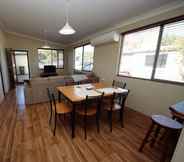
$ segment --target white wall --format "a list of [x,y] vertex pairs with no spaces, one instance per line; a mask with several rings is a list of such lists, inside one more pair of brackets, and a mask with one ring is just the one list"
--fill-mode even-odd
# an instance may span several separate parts
[[0,76],[0,103],[1,103],[4,97],[3,91],[2,78],[1,73]]
[[[39,76],[41,71],[40,70],[38,67],[38,54],[37,49],[42,47],[44,43],[44,41],[39,40],[31,38],[32,37],[27,37],[25,36],[12,33],[6,33],[7,43],[7,48],[11,48],[15,50],[28,50],[29,62],[30,67],[30,71],[31,77]],[[65,53],[64,56],[64,69],[59,69],[56,71],[60,74],[64,74],[66,73],[66,69],[65,67],[67,66],[65,61],[66,57]],[[61,49],[63,47],[62,45],[51,42],[48,45],[52,47],[50,48],[54,48]]]
[[66,61],[67,59],[66,65],[66,69],[68,74],[73,74],[74,64],[74,53],[73,48],[67,48],[65,49],[65,53],[67,57]]
[[7,64],[5,51],[6,43],[6,38],[4,33],[0,28],[0,48],[1,62],[3,77],[4,86],[6,94],[9,90],[9,84],[8,69]]
[[183,128],[181,135],[180,134],[180,139],[179,140],[175,151],[172,159],[171,162],[183,162],[184,160],[184,130]]

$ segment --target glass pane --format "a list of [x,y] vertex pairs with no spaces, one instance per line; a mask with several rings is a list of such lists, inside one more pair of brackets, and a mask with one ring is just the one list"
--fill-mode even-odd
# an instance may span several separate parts
[[39,68],[42,69],[44,68],[44,65],[51,65],[51,51],[49,50],[42,49],[38,49],[38,54],[39,64]]
[[[157,66],[155,76],[156,79],[168,80],[171,81],[184,82],[184,21],[180,21],[180,22],[169,24],[164,27],[163,33],[160,50],[159,57],[160,60],[163,60],[157,62]],[[164,55],[168,57],[163,58]]]
[[92,71],[93,67],[93,63],[94,51],[94,47],[90,45],[86,45],[85,47],[84,45],[84,51],[83,66],[83,70],[88,71]]
[[77,47],[79,48],[75,48],[75,69],[78,70],[82,70],[82,59],[83,47]]
[[63,51],[58,51],[59,62],[58,66],[59,68],[63,68],[64,64],[64,62],[63,59],[64,61],[63,55]]
[[21,53],[22,54],[18,53],[15,52],[15,57],[16,67],[17,75],[28,75],[29,73],[28,65],[27,52],[25,55]]
[[52,65],[56,66],[58,69],[57,64],[57,50],[53,50],[51,51],[52,53],[51,54],[52,58],[51,56],[52,64]]
[[153,28],[141,31],[128,34],[127,33],[124,37],[122,51],[122,56],[120,61],[119,74],[134,77],[150,79],[152,74],[154,59],[155,59],[155,55],[158,39],[160,27],[155,27],[157,28]]

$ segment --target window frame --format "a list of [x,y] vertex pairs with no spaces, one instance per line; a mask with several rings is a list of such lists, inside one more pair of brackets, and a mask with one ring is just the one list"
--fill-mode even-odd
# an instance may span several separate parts
[[[51,50],[49,51],[56,50],[57,52],[57,64],[56,69],[64,69],[64,61],[65,63],[64,58],[64,49],[50,48],[37,48],[37,53],[39,49],[46,50]],[[63,51],[63,66],[61,67],[59,67],[59,51]],[[41,70],[43,70],[43,68],[40,68],[39,65],[39,58],[38,59],[38,68]],[[38,52],[38,57],[39,57],[39,53]],[[51,52],[51,54],[52,54],[52,53]],[[52,59],[52,58],[51,57],[51,59]]]
[[[84,47],[88,45],[91,45],[91,43],[87,43],[79,46],[74,47],[74,66],[73,70],[76,72],[92,72],[93,69],[89,71],[88,70],[84,70],[83,68],[84,58]],[[82,69],[80,70],[75,69],[75,49],[77,48],[81,47],[82,47]],[[93,66],[94,64],[94,60],[93,61]],[[94,59],[94,57],[92,58]]]
[[[161,45],[162,37],[164,29],[164,26],[169,24],[184,20],[184,15],[182,15],[177,17],[176,17],[161,21],[151,24],[134,29],[121,33],[121,38],[120,52],[118,65],[117,76],[119,77],[123,77],[135,79],[150,81],[154,81],[156,82],[172,84],[177,85],[184,85],[184,83],[175,81],[160,79],[154,78],[157,66],[157,63],[159,55]],[[133,33],[141,31],[148,29],[154,28],[155,27],[160,27],[160,29],[157,44],[155,54],[154,62],[152,72],[151,78],[150,79],[137,77],[122,75],[124,74],[120,74],[121,59],[123,56],[122,52],[123,46],[124,36],[127,34]]]

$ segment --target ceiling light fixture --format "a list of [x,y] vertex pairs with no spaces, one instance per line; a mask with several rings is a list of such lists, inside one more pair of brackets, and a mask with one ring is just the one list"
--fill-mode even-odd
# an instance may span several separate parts
[[66,0],[66,12],[65,10],[66,14],[65,12],[66,16],[65,14],[66,18],[65,17],[66,21],[66,22],[63,28],[59,30],[59,33],[63,35],[71,35],[75,33],[76,33],[76,32],[73,27],[71,27],[69,23],[68,8],[69,4],[69,0]]
[[46,35],[47,33],[46,29],[43,30],[44,42],[44,46],[43,44],[42,48],[50,48],[50,45],[49,47]]

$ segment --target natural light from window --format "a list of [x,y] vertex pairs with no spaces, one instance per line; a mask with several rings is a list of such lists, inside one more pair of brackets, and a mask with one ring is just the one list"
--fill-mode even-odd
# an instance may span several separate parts
[[157,79],[167,80],[179,82],[184,82],[184,21],[181,21],[181,22],[170,24],[165,26],[163,32],[163,33],[160,50],[159,59],[162,55],[166,55],[167,57],[163,59],[163,58],[159,60],[163,60],[161,62],[157,62],[157,66],[155,76],[156,80]]
[[122,55],[120,65],[119,74],[122,75],[133,77],[144,78],[150,79],[151,77],[156,50],[159,33],[159,26],[155,28],[149,29],[133,33],[127,34],[125,36],[123,40]]
[[82,71],[92,71],[93,67],[94,47],[89,44],[87,45],[83,45],[85,46],[78,47],[74,49],[75,57],[75,70]]

